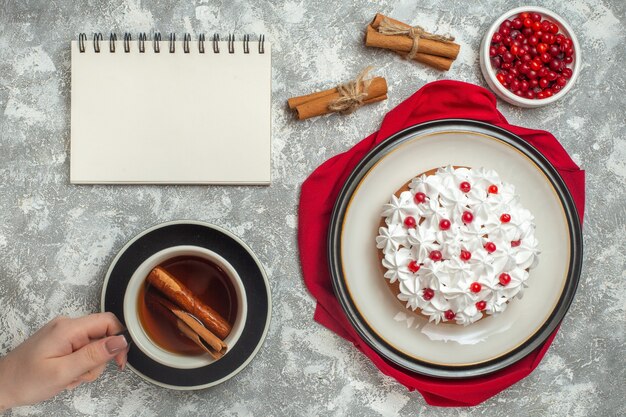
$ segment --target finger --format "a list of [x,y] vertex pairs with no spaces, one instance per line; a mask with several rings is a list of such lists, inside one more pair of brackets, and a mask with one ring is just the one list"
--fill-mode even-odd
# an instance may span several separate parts
[[106,363],[93,369],[89,370],[78,378],[80,382],[92,382],[96,380],[104,371],[106,367]]
[[125,368],[127,361],[127,356],[130,349],[130,345],[128,345],[126,349],[122,352],[115,356],[115,361],[118,366],[119,369],[123,371]]
[[79,377],[83,374],[106,363],[127,348],[128,344],[123,336],[111,336],[90,343],[84,346],[75,352],[58,359],[61,361],[60,367],[66,374],[67,379],[71,381]]
[[124,329],[124,327],[113,313],[107,312],[103,313],[96,313],[74,319],[71,320],[71,326],[79,332],[91,339],[98,339],[106,336],[110,336],[118,333]]
[[83,381],[77,380],[75,381],[74,381],[68,385],[66,387],[67,390],[70,390],[75,388],[79,386],[82,382]]

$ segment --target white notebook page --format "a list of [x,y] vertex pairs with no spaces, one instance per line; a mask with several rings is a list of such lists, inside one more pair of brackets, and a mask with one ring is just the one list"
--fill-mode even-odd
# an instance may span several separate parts
[[205,53],[199,53],[197,41],[190,42],[189,53],[184,53],[182,41],[176,41],[174,54],[169,52],[169,41],[161,41],[159,53],[154,53],[152,41],[145,41],[145,53],[139,53],[137,40],[130,42],[130,53],[124,52],[123,41],[116,41],[115,52],[111,53],[108,40],[100,41],[100,52],[96,53],[89,39],[85,44],[85,52],[79,52],[78,41],[72,41],[71,96],[71,156],[70,181],[77,183],[270,184],[271,62],[271,44],[264,42],[265,54],[259,54],[257,42],[249,42],[249,54],[243,54],[243,42],[235,42],[235,54],[228,53],[227,42],[219,42],[220,53],[213,53],[212,41],[205,41]]

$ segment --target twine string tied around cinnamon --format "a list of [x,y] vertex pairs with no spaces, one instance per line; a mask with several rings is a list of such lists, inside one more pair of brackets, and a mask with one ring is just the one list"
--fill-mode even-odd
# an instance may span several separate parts
[[345,114],[349,114],[364,105],[364,101],[368,96],[368,90],[371,83],[372,79],[363,80],[373,68],[372,66],[367,66],[356,78],[356,79],[344,84],[337,86],[337,90],[340,95],[339,97],[328,104],[328,109],[334,112],[339,112]]
[[419,39],[427,39],[447,43],[451,43],[456,39],[450,35],[439,35],[428,32],[420,26],[406,27],[395,23],[386,18],[383,18],[377,30],[382,34],[387,35],[400,35],[409,36],[413,41],[412,48],[406,56],[407,59],[413,59],[417,54],[419,47]]

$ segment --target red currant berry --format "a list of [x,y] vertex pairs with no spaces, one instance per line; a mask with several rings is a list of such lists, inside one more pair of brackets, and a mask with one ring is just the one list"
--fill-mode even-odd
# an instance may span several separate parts
[[460,259],[464,261],[469,261],[471,258],[471,252],[465,250],[461,250],[460,255]]
[[[534,32],[533,31],[530,27],[524,27],[521,32],[523,33],[521,34],[527,38],[533,35]],[[532,21],[531,24],[532,26]]]
[[541,78],[539,81],[539,85],[541,88],[545,88],[549,86],[550,82],[547,78]]
[[495,46],[491,46],[489,50],[489,56],[491,57],[495,57],[497,54],[497,50]]
[[528,38],[528,44],[535,46],[536,45],[539,43],[539,39],[535,36],[533,35]]
[[492,253],[496,251],[496,247],[495,243],[491,242],[487,242],[484,246],[484,247],[488,253]]
[[521,82],[520,87],[520,88],[522,92],[526,92],[529,88],[529,83],[525,80]]
[[438,250],[434,250],[430,252],[429,257],[431,260],[436,261],[440,261],[442,258],[442,253]]
[[542,91],[539,91],[536,95],[536,96],[538,99],[542,99],[546,98],[546,94]]
[[537,45],[537,52],[541,54],[547,51],[548,50],[548,46],[547,44],[542,42]]
[[541,22],[541,30],[545,32],[548,32],[550,28],[550,22],[546,20],[545,20]]
[[459,187],[461,191],[465,192],[466,193],[470,191],[471,187],[470,183],[466,181],[462,182],[461,182]]
[[557,76],[557,73],[553,71],[550,71],[547,76],[547,78],[549,81],[553,81],[556,80]]
[[528,90],[526,93],[526,98],[530,99],[534,99],[535,97],[535,92],[532,90]]
[[475,304],[477,309],[480,311],[481,311],[485,310],[487,305],[486,302],[481,300],[482,301],[479,301]]
[[404,224],[409,228],[415,228],[416,226],[416,222],[415,218],[411,216],[407,216],[404,221]]
[[540,22],[541,20],[542,19],[540,14],[535,12],[530,14],[531,19],[535,22]]
[[517,240],[515,241],[511,241],[511,247],[517,247],[521,245],[521,240]]
[[498,192],[498,187],[495,185],[493,184],[488,187],[488,193],[493,194],[497,194]]
[[500,219],[502,223],[506,223],[510,222],[511,218],[511,216],[509,214],[505,213],[500,216]]
[[426,195],[422,192],[417,192],[414,197],[414,201],[418,204],[423,203],[426,199]]
[[561,76],[556,79],[556,84],[559,86],[563,87],[567,84],[567,80],[566,78]]
[[547,63],[552,60],[552,56],[547,52],[544,52],[540,54],[540,58],[543,63]]
[[571,78],[573,74],[573,70],[569,68],[564,68],[561,73],[564,78],[569,79]]
[[444,315],[447,320],[453,320],[455,318],[456,314],[451,310],[446,310],[448,311],[445,311]]
[[497,56],[496,56],[491,59],[492,66],[495,68],[500,68],[502,64],[502,60],[501,57]]
[[410,261],[408,265],[408,269],[413,273],[419,272],[420,266],[417,261],[413,260],[411,261]]
[[557,56],[561,53],[560,49],[557,45],[553,44],[548,48],[548,53],[553,56]]
[[529,18],[524,18],[522,22],[524,27],[527,28],[531,28],[533,23],[533,21]]
[[550,89],[549,88],[544,91],[545,95],[545,97],[552,97],[554,93],[551,89]]
[[499,30],[499,33],[503,35],[503,37],[506,37],[510,35],[510,33],[511,29],[508,27],[503,27],[501,26]]
[[563,62],[566,64],[571,64],[573,61],[573,57],[569,56],[570,57],[565,57],[563,58]]
[[559,29],[557,25],[553,23],[550,24],[549,32],[556,35],[558,33]]
[[471,293],[472,292],[477,293],[481,291],[482,287],[480,283],[476,282],[473,282],[470,286]]
[[462,221],[467,224],[472,222],[474,217],[472,213],[468,211],[464,211],[462,215]]
[[449,230],[451,226],[451,224],[450,220],[446,219],[442,219],[439,223],[439,226],[441,230]]
[[427,301],[433,298],[434,296],[434,290],[430,288],[424,288],[422,294],[423,299]]
[[500,273],[499,280],[500,284],[504,286],[508,285],[510,283],[511,279],[510,275],[506,273],[502,273],[501,275]]
[[510,63],[515,59],[514,55],[510,52],[508,51],[503,54],[502,55],[502,60],[506,63]]
[[540,31],[541,29],[541,24],[538,22],[533,22],[531,26],[532,30],[536,33]]
[[531,70],[536,71],[540,70],[542,66],[541,62],[539,62],[534,60],[530,62],[530,66]]
[[520,49],[519,47],[515,45],[511,45],[510,50],[511,54],[515,56],[516,56],[520,53]]
[[523,26],[523,22],[521,18],[519,16],[511,21],[511,26],[515,29],[521,29]]
[[496,32],[492,37],[492,43],[496,44],[502,42],[503,37],[500,33]]
[[554,58],[549,62],[549,66],[552,71],[560,71],[562,68],[562,62],[556,58]]
[[528,12],[523,12],[519,14],[519,18],[522,19],[522,20],[530,17],[530,13]]

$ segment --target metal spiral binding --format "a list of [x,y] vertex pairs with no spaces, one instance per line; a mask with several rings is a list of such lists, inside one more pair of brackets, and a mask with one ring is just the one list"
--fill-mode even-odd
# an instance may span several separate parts
[[175,33],[170,33],[169,40],[169,51],[170,53],[174,53],[175,51],[175,45],[176,37]]
[[198,49],[201,54],[205,53],[205,48],[204,44],[205,40],[205,35],[206,34],[202,33],[199,35],[198,42]]
[[85,47],[84,42],[85,42],[87,38],[85,33],[80,33],[79,36],[78,44],[79,50],[82,53],[86,52],[85,51]]
[[189,45],[191,40],[191,36],[189,33],[185,33],[184,35],[183,44],[183,49],[184,53],[188,53],[190,52]]
[[228,39],[228,52],[232,55],[235,51],[234,47],[235,37],[233,34],[229,34]]
[[154,34],[153,43],[153,49],[155,53],[160,53],[160,46],[161,38],[161,34],[157,32],[157,33]]
[[220,41],[219,34],[217,34],[217,33],[213,35],[213,52],[215,53],[219,53],[219,39]]
[[130,42],[132,39],[132,37],[130,33],[126,32],[124,35],[124,49],[125,53],[129,53],[130,51]]
[[145,42],[147,38],[146,34],[144,33],[140,33],[139,35],[138,44],[138,48],[140,53],[145,53]]
[[249,54],[249,47],[250,35],[246,34],[243,38],[243,50],[244,54]]
[[100,33],[95,33],[93,39],[94,50],[96,53],[100,53],[100,41],[103,40],[102,34]]
[[110,52],[113,53],[115,52],[115,43],[117,40],[117,36],[115,33],[111,32],[110,35],[109,44]]
[[[95,53],[100,53],[101,49],[100,42],[104,40],[102,33],[94,33],[93,38],[93,47]],[[143,32],[138,34],[138,49],[140,53],[145,53],[145,44],[149,37]],[[160,53],[160,45],[162,38],[161,33],[155,32],[152,39],[154,53]],[[129,53],[132,39],[131,33],[125,32],[123,40],[124,53]],[[78,44],[79,52],[83,53],[86,51],[85,44],[88,36],[84,33],[80,33],[78,39]],[[229,34],[227,44],[229,54],[234,54],[236,38],[235,34]],[[198,52],[204,55],[206,38],[204,32],[198,36]],[[184,53],[190,53],[191,34],[185,33],[183,39],[183,49]],[[111,32],[109,38],[109,49],[111,53],[116,52],[116,47],[117,37],[116,33]],[[220,53],[220,48],[219,46],[220,38],[219,34],[215,33],[212,38],[212,48],[214,53]],[[247,34],[243,36],[243,54],[250,54],[250,42],[251,36]],[[169,38],[169,53],[175,53],[176,33],[170,33]],[[258,42],[258,54],[265,54],[265,35],[260,35]]]

